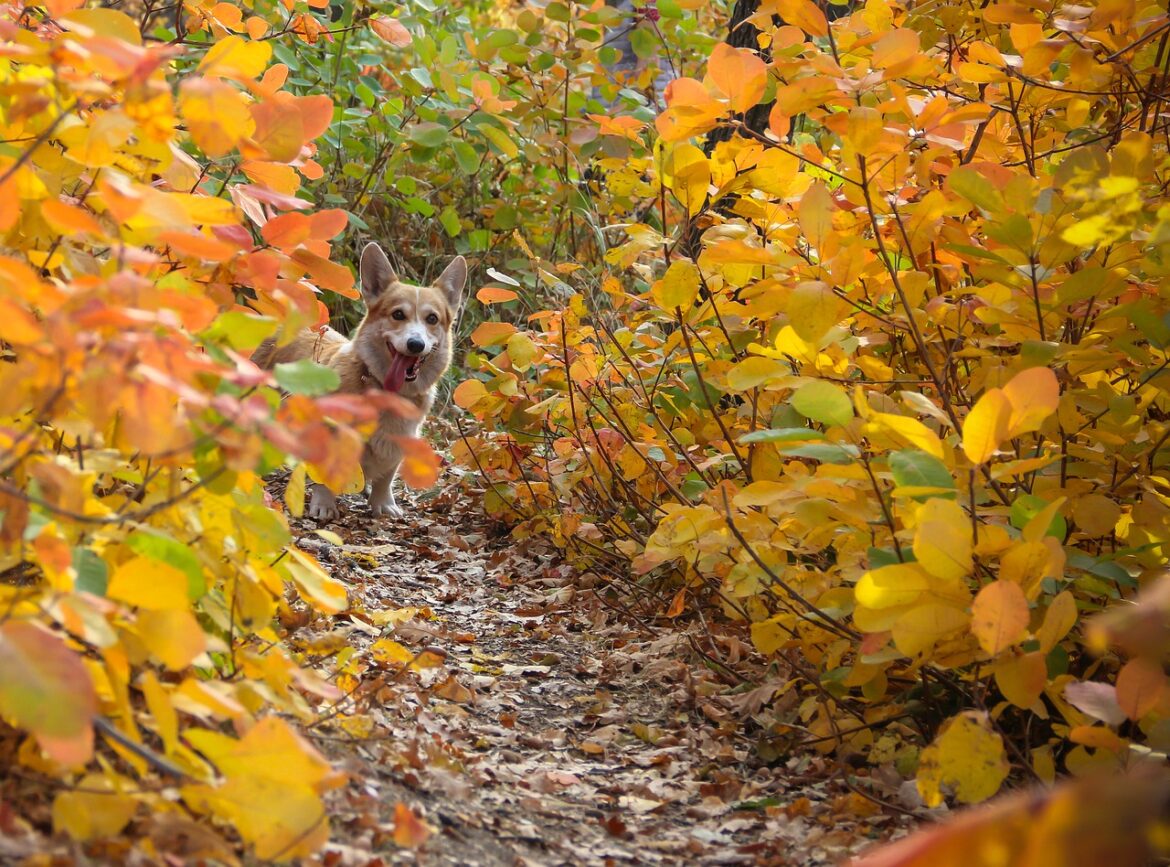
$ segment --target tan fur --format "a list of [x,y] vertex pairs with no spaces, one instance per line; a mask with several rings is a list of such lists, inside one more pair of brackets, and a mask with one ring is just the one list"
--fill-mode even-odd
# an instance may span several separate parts
[[[419,417],[409,419],[385,412],[367,443],[361,462],[373,515],[401,516],[391,488],[403,456],[394,438],[415,436],[433,402],[435,386],[451,362],[454,324],[466,278],[466,264],[461,256],[452,261],[433,286],[416,287],[399,281],[380,246],[368,244],[361,257],[361,284],[368,311],[350,339],[330,328],[300,331],[287,345],[277,347],[274,340],[267,340],[254,352],[253,361],[268,370],[277,364],[310,358],[335,370],[340,377],[340,392],[355,393],[381,388],[396,352],[406,358],[419,358],[416,378],[404,382],[398,394],[419,407]],[[313,485],[308,514],[327,521],[338,516],[334,495],[321,485]],[[415,356],[409,348],[412,341],[427,348]]]

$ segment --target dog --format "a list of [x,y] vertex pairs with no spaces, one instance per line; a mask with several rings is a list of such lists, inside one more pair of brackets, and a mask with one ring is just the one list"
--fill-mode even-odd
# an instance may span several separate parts
[[[356,393],[379,387],[411,402],[420,410],[416,418],[406,418],[393,413],[382,413],[375,431],[365,445],[361,460],[369,506],[374,517],[404,515],[394,496],[393,484],[403,457],[397,439],[416,435],[433,402],[437,382],[452,362],[454,324],[461,305],[468,272],[466,260],[457,255],[431,286],[416,286],[401,282],[379,244],[367,243],[361,255],[359,269],[361,293],[367,313],[349,340],[331,328],[301,331],[285,346],[277,346],[274,339],[265,340],[251,357],[260,367],[270,370],[277,364],[309,358],[336,371],[340,379],[339,392]],[[339,512],[335,495],[324,484],[312,483],[308,511],[310,517],[324,522],[337,519]]]

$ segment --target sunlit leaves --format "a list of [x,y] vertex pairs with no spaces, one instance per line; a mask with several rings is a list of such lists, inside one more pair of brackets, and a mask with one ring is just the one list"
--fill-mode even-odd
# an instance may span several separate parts
[[241,92],[229,83],[212,78],[200,78],[184,80],[179,103],[179,107],[193,139],[208,156],[213,158],[225,156],[236,148],[239,143],[255,131],[255,123]]
[[1017,375],[1001,389],[995,388],[986,391],[969,413],[963,425],[963,450],[972,463],[984,463],[993,456],[1005,440],[1037,429],[1057,408],[1059,401],[1059,386],[1055,376],[1049,368],[1032,368]]
[[1001,579],[983,587],[973,601],[971,629],[985,652],[993,656],[1015,644],[1023,637],[1029,623],[1029,611],[1026,596],[1018,583]]
[[846,425],[853,417],[853,406],[843,389],[833,384],[822,381],[813,381],[802,386],[793,394],[792,405],[797,411],[811,420],[828,425]]
[[679,260],[672,263],[661,280],[655,282],[652,288],[652,294],[657,304],[665,310],[672,311],[677,309],[688,310],[698,296],[700,284],[700,278],[698,270],[694,264],[685,260]]
[[750,49],[733,47],[725,43],[718,43],[713,50],[708,61],[708,74],[715,85],[726,98],[731,109],[736,112],[744,112],[756,105],[763,95],[767,81],[767,67],[758,54]]

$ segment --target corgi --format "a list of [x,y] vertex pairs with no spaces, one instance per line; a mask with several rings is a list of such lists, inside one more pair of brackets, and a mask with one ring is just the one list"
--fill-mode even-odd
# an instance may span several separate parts
[[[376,429],[365,445],[361,461],[369,506],[374,517],[404,515],[394,496],[393,485],[402,457],[397,438],[415,437],[433,402],[437,383],[452,361],[454,324],[461,305],[468,271],[465,259],[457,255],[431,286],[416,286],[401,282],[379,244],[367,243],[361,255],[359,269],[361,293],[367,312],[350,339],[330,328],[302,330],[288,345],[277,347],[274,339],[265,340],[251,357],[262,368],[271,370],[276,364],[309,358],[338,372],[341,393],[361,393],[375,387],[394,393],[414,404],[419,410],[417,417],[406,418],[391,412],[381,413]],[[312,483],[308,511],[310,517],[320,521],[335,520],[339,513],[335,494],[322,484]]]

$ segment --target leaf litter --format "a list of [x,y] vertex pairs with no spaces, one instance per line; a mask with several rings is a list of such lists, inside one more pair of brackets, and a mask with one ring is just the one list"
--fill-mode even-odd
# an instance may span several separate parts
[[515,540],[483,516],[482,505],[468,483],[449,470],[441,489],[417,503],[402,523],[373,522],[351,511],[323,537],[310,522],[298,523],[299,542],[350,588],[350,611],[338,617],[305,623],[290,636],[294,647],[332,659],[344,697],[307,734],[350,778],[329,804],[335,837],[320,859],[327,865],[427,864],[832,864],[878,839],[900,834],[912,823],[900,812],[883,809],[842,782],[835,761],[806,751],[765,764],[735,719],[752,694],[732,695],[726,677],[692,650],[698,636],[676,621],[661,630],[623,614],[604,598],[605,588],[589,587],[542,539]]

